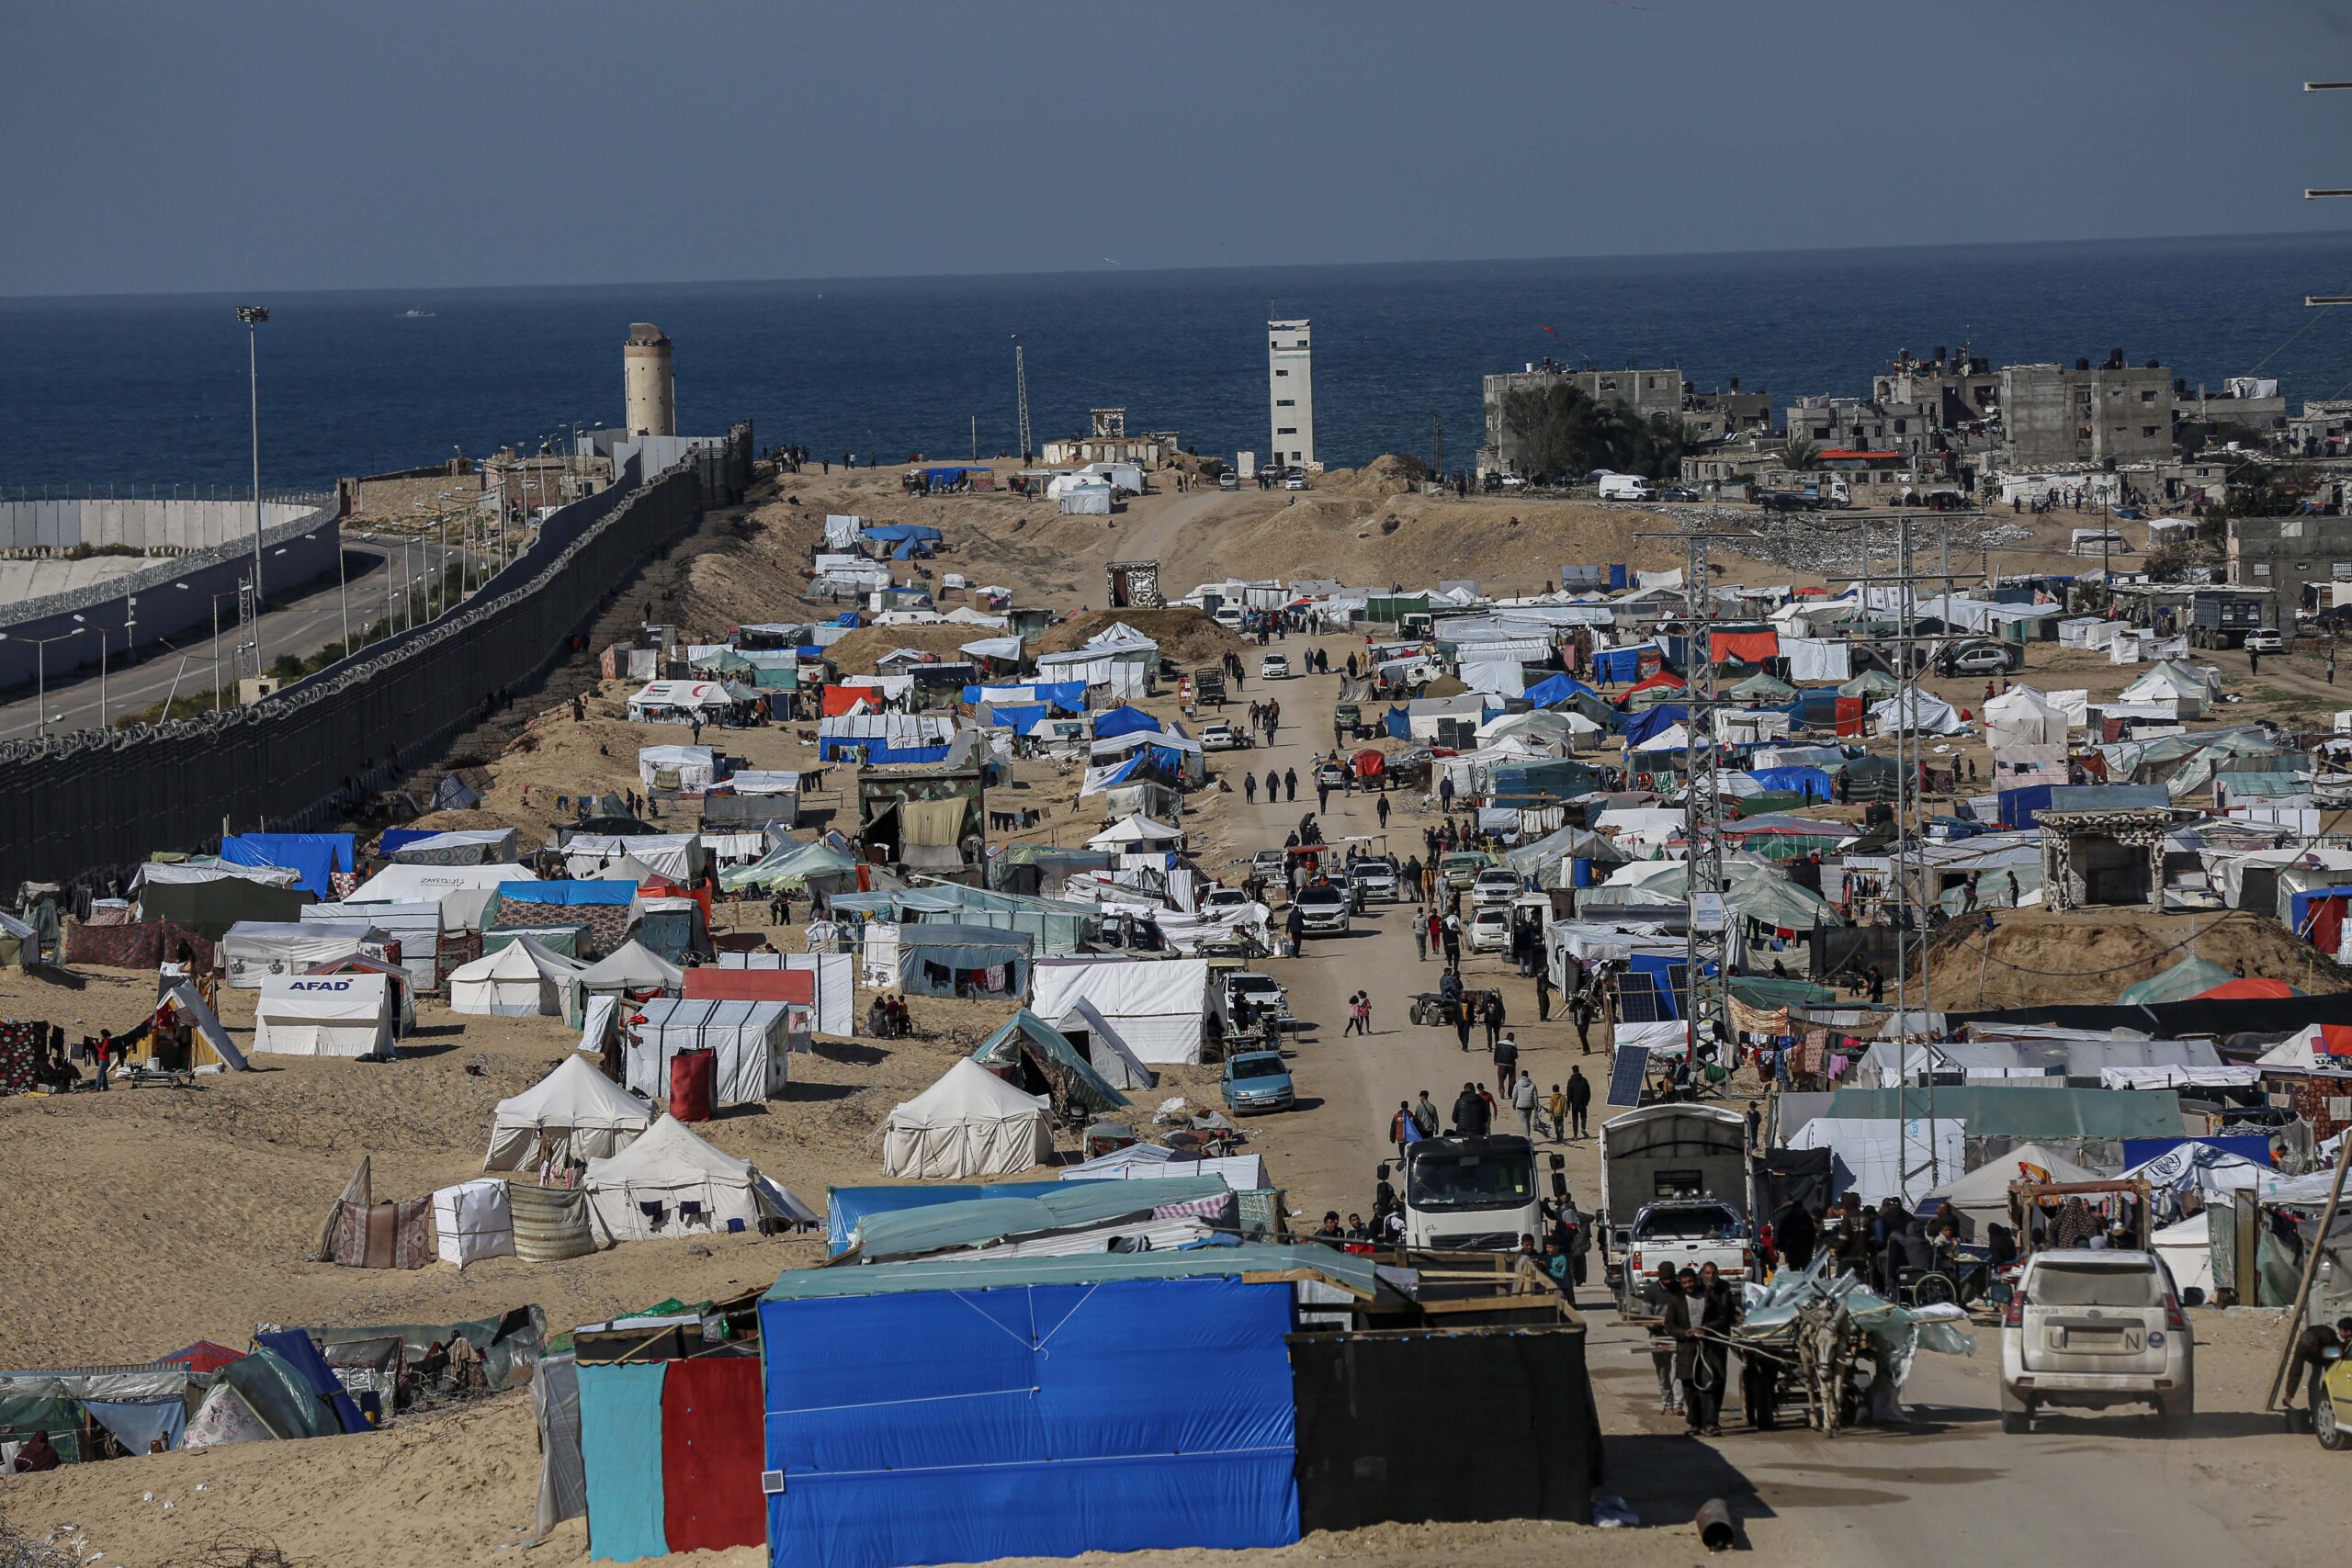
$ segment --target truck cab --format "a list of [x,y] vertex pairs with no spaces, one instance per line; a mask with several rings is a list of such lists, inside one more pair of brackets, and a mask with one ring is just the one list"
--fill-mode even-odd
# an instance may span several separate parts
[[1400,1197],[1405,1218],[1405,1247],[1505,1251],[1516,1249],[1521,1236],[1541,1236],[1544,1222],[1536,1181],[1534,1151],[1527,1139],[1515,1135],[1436,1137],[1410,1145],[1406,1148]]

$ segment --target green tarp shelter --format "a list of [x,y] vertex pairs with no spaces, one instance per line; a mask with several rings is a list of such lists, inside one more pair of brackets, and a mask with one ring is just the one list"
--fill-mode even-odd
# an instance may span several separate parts
[[2122,989],[2117,999],[2120,1004],[2132,1005],[2177,1002],[2196,997],[2234,978],[2231,970],[2192,955],[2148,978]]

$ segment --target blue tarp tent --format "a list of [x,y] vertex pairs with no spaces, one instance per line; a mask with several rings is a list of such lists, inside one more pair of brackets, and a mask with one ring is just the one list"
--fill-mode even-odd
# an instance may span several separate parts
[[[937,527],[921,525],[902,524],[873,525],[861,530],[861,536],[866,540],[886,543],[922,542],[938,542],[944,536]],[[944,470],[956,473],[961,470]]]
[[228,863],[290,869],[300,874],[296,886],[328,902],[336,897],[330,877],[334,872],[350,873],[356,869],[352,834],[309,834],[255,833],[223,837],[220,858]]
[[1411,737],[1408,709],[1403,706],[1392,706],[1383,719],[1383,728],[1389,738],[1408,740]]
[[2022,829],[2036,825],[2039,811],[2050,808],[2052,785],[2039,784],[1997,792],[2000,820],[2013,828]]
[[1565,704],[1577,694],[1592,690],[1564,672],[1556,672],[1528,687],[1522,693],[1523,697],[1536,708],[1546,708]]
[[1086,706],[1085,682],[1026,682],[986,686],[969,684],[963,688],[962,701],[969,705],[993,701],[992,693],[1012,701],[1041,703],[1066,714],[1083,713]]
[[1639,679],[1640,654],[1645,650],[1656,652],[1653,645],[1645,644],[1600,650],[1594,654],[1594,679],[1611,683],[1627,683]]
[[986,1184],[846,1187],[828,1190],[828,1252],[834,1256],[846,1249],[853,1233],[865,1216],[916,1207],[988,1198],[1026,1198],[1038,1196],[1060,1187],[1060,1182],[1020,1182]]
[[984,725],[993,728],[1011,728],[1016,734],[1027,735],[1047,716],[1048,708],[1045,704],[1030,705],[991,705],[983,709]]
[[2297,935],[2310,940],[2312,921],[2312,906],[2316,902],[2327,900],[2352,900],[2352,886],[2339,886],[2295,892],[2290,895],[2290,928]]
[[307,1332],[288,1330],[256,1334],[254,1342],[280,1358],[305,1381],[315,1398],[326,1406],[334,1421],[345,1434],[368,1430],[368,1423]]
[[1826,801],[1832,798],[1832,782],[1827,773],[1821,768],[1806,766],[1785,766],[1750,770],[1750,773],[1766,790],[1797,793],[1812,798]]
[[[962,1265],[956,1288],[842,1296],[895,1268],[788,1271],[759,1308],[763,1344],[791,1349],[765,1365],[765,1468],[781,1478],[767,1498],[771,1562],[778,1568],[896,1568],[899,1564],[1186,1547],[1229,1549],[1288,1544],[1299,1537],[1295,1420],[1285,1336],[1293,1327],[1292,1286],[1224,1275],[1121,1278],[1159,1259],[1107,1254],[1103,1258],[1017,1258]],[[1151,1384],[1182,1396],[1137,1397],[1139,1358],[1148,1359]],[[1251,1248],[1216,1249],[1238,1272]]]
[[637,897],[638,885],[635,881],[578,881],[545,880],[526,883],[501,883],[498,887],[499,897],[528,902],[571,907],[628,906]]
[[1661,703],[1627,717],[1623,732],[1627,748],[1636,746],[1687,720],[1689,708],[1683,704]]
[[1098,739],[1108,739],[1140,731],[1161,732],[1165,727],[1159,719],[1136,708],[1123,705],[1097,716],[1093,723],[1093,737]]

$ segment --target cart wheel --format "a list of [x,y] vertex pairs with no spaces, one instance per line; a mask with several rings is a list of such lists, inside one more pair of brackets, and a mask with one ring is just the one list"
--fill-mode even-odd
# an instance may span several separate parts
[[1938,1305],[1950,1303],[1958,1300],[1958,1291],[1953,1281],[1944,1274],[1931,1272],[1919,1277],[1915,1281],[1913,1291],[1915,1303],[1918,1305]]

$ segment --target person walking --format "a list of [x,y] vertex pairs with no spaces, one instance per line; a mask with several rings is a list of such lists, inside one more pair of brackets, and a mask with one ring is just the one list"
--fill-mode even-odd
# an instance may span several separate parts
[[1514,1036],[1506,1033],[1492,1046],[1492,1054],[1497,1071],[1498,1093],[1506,1096],[1511,1095],[1519,1074],[1518,1064],[1519,1049]]
[[1467,998],[1461,998],[1456,1000],[1455,1014],[1455,1026],[1459,1047],[1462,1052],[1466,1053],[1469,1047],[1470,1033],[1473,1024],[1473,1007]]
[[1316,783],[1316,792],[1318,812],[1328,812],[1329,784],[1318,772]]
[[1268,802],[1271,806],[1279,800],[1281,784],[1280,776],[1271,766],[1265,777],[1265,790]]
[[1591,1095],[1591,1081],[1582,1075],[1580,1066],[1572,1066],[1569,1078],[1566,1086],[1566,1099],[1571,1123],[1570,1137],[1580,1140],[1589,1136],[1588,1120]]
[[1424,922],[1417,919],[1413,922],[1413,934],[1417,951],[1417,960],[1424,962],[1428,959],[1428,928]]
[[1462,923],[1458,914],[1450,910],[1444,915],[1442,928],[1443,943],[1449,965],[1459,966],[1462,935]]
[[1547,1023],[1550,1018],[1553,994],[1554,989],[1546,968],[1539,963],[1534,975],[1534,981],[1539,1023]]
[[1547,1101],[1547,1111],[1551,1121],[1551,1142],[1564,1145],[1567,1138],[1568,1102],[1562,1086],[1556,1084],[1552,1087]]
[[1484,1104],[1474,1083],[1465,1082],[1453,1105],[1452,1111],[1454,1134],[1460,1136],[1482,1136],[1486,1131]]
[[[1375,801],[1375,815],[1380,829],[1385,831],[1388,824],[1391,810],[1387,795],[1384,789]],[[2330,671],[2332,684],[2333,665],[2331,661]]]
[[1487,991],[1480,1015],[1487,1032],[1487,1040],[1490,1051],[1494,1050],[1500,1037],[1506,1017],[1504,1005],[1499,989]]
[[1400,875],[1408,897],[1417,905],[1422,903],[1421,865],[1418,856],[1408,858]]
[[1718,1418],[1728,1352],[1724,1341],[1732,1325],[1731,1302],[1713,1262],[1699,1270],[1685,1270],[1679,1278],[1680,1292],[1670,1300],[1664,1314],[1665,1325],[1674,1339],[1675,1377],[1681,1389],[1684,1413],[1692,1435],[1720,1437]]
[[1520,1115],[1523,1135],[1532,1145],[1535,1139],[1535,1119],[1539,1095],[1531,1075],[1522,1070],[1510,1087],[1510,1102]]
[[1681,1286],[1673,1264],[1660,1261],[1649,1289],[1658,1317],[1651,1330],[1650,1349],[1660,1393],[1660,1414],[1678,1414],[1683,1406],[1675,1373],[1677,1341],[1666,1320],[1681,1296]]
[[1246,805],[1254,806],[1257,793],[1257,781],[1254,773],[1244,772],[1243,784]]
[[[1285,803],[1295,803],[1297,780],[1295,768],[1288,768],[1284,770],[1283,780],[1285,790]],[[1270,717],[1269,726],[1269,738],[1271,742],[1273,726]]]
[[1396,1145],[1398,1163],[1403,1164],[1406,1152],[1411,1144],[1419,1141],[1424,1136],[1409,1101],[1400,1100],[1396,1112],[1392,1119],[1389,1134],[1390,1141]]

